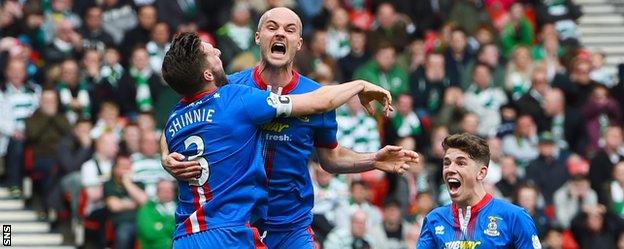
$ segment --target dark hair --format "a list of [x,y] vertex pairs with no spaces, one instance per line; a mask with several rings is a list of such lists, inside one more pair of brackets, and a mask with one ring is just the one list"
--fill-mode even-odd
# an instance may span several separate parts
[[199,92],[203,88],[202,83],[202,72],[208,67],[208,63],[205,57],[205,53],[202,49],[202,42],[196,32],[184,32],[174,37],[169,50],[164,57],[162,68],[162,73],[163,77],[169,86],[178,93],[184,96],[189,96]]
[[486,140],[475,135],[467,133],[460,134],[456,134],[452,135],[446,137],[442,143],[443,148],[445,152],[449,149],[452,148],[458,149],[468,154],[469,157],[477,162],[485,165],[486,167],[489,166],[490,156],[490,152],[489,147]]
[[475,71],[480,67],[485,67],[487,69],[488,73],[492,74],[493,69],[487,64],[481,62],[477,62],[474,67],[472,71],[473,75]]
[[390,42],[386,41],[381,41],[376,47],[374,51],[374,54],[376,54],[380,51],[384,49],[391,49],[395,51],[396,51],[395,47]]

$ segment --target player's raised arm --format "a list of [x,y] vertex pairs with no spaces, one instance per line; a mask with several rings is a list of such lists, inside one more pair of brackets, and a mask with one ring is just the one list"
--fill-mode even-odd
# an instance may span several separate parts
[[382,104],[385,114],[388,115],[393,110],[390,104],[392,100],[390,92],[374,84],[361,80],[356,80],[338,85],[324,86],[312,92],[302,94],[279,96],[280,102],[292,102],[290,113],[283,113],[287,116],[298,116],[319,113],[323,113],[335,109],[345,103],[353,96],[359,95],[361,101],[369,113],[374,113],[371,102],[376,101]]

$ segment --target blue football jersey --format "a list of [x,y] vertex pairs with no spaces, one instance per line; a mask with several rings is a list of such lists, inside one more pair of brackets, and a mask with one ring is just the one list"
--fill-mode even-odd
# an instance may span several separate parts
[[424,220],[417,249],[441,248],[448,249],[492,249],[496,248],[539,249],[541,246],[533,220],[525,210],[517,206],[502,200],[496,199],[487,194],[479,203],[470,208],[465,217],[459,211],[455,203],[436,208],[427,215]]
[[[314,204],[313,186],[307,165],[307,161],[315,147],[321,147],[334,148],[338,146],[336,136],[337,126],[335,110],[327,113],[299,117],[277,118],[262,127],[262,137],[264,141],[263,153],[269,188],[269,205],[268,216],[265,222],[256,224],[262,230],[283,231],[306,228],[312,223],[312,215],[311,211]],[[306,77],[294,71],[292,79],[283,89],[282,94],[301,94],[313,91],[321,87],[321,85]],[[258,67],[254,67],[229,76],[230,84],[243,84],[262,89],[267,89],[267,84],[260,78]]]
[[179,203],[175,214],[176,228],[173,238],[214,228],[244,225],[256,218],[266,217],[267,197],[266,175],[263,166],[259,127],[276,116],[276,109],[267,103],[268,92],[242,85],[226,85],[213,92],[200,94],[190,99],[183,99],[173,110],[164,129],[169,151],[183,154],[189,160],[198,160],[204,169],[201,177],[193,182],[179,181]]

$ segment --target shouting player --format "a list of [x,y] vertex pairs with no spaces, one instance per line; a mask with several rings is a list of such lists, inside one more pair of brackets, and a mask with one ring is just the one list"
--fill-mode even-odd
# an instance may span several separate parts
[[[385,103],[386,111],[390,111],[389,103],[390,97],[389,92],[370,83],[362,81],[356,81],[337,86],[322,87],[310,93],[299,95],[279,95],[240,84],[228,84],[219,56],[221,52],[208,43],[201,41],[195,33],[184,33],[175,37],[164,59],[162,69],[164,80],[184,98],[173,110],[166,124],[164,133],[169,151],[177,152],[199,163],[202,168],[201,176],[191,181],[179,183],[179,203],[176,213],[176,227],[173,244],[175,248],[252,248],[262,244],[258,239],[258,232],[248,226],[252,219],[265,217],[267,201],[266,176],[262,163],[259,127],[277,117],[298,116],[326,112],[339,106],[358,93],[365,99],[372,99]],[[393,153],[392,163],[403,164],[405,157]]]
[[531,218],[525,210],[508,202],[494,198],[485,192],[483,181],[487,175],[490,151],[487,143],[484,139],[465,133],[460,135],[452,135],[444,139],[442,145],[445,152],[443,160],[443,177],[453,204],[448,205],[434,209],[425,217],[417,249],[442,248],[456,249],[505,248],[541,248],[536,228]]
[[[326,113],[295,118],[277,118],[263,127],[263,137],[265,141],[263,152],[269,187],[269,207],[267,220],[256,224],[265,234],[264,241],[269,248],[314,248],[311,225],[313,216],[311,211],[314,201],[313,186],[307,166],[307,160],[315,148],[324,170],[334,173],[357,173],[377,169],[385,171],[402,173],[409,167],[389,163],[382,159],[390,154],[400,152],[409,155],[414,159],[409,163],[418,163],[418,156],[415,152],[403,150],[399,147],[388,146],[375,153],[358,153],[338,145],[336,138],[337,125],[334,111]],[[264,13],[259,22],[255,40],[261,50],[261,60],[258,66],[229,76],[230,82],[266,90],[269,85],[274,89],[283,88],[283,94],[297,94],[310,92],[320,87],[318,83],[294,71],[293,63],[296,52],[300,50],[303,43],[301,36],[302,27],[301,20],[294,12],[286,8],[275,8]],[[174,153],[166,157],[163,147],[163,165],[177,178],[181,180],[192,179],[201,173],[201,168],[191,162],[180,162],[184,157]],[[374,111],[370,103],[364,106],[370,112]]]

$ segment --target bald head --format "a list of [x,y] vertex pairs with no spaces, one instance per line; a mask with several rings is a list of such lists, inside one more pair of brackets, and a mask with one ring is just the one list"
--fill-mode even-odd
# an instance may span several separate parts
[[302,35],[302,22],[299,16],[292,10],[285,7],[277,7],[267,11],[262,15],[260,19],[257,28],[258,33],[267,21],[272,20],[285,20],[289,21],[292,19],[295,23],[299,32],[299,35]]

